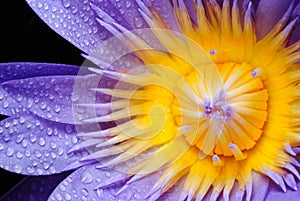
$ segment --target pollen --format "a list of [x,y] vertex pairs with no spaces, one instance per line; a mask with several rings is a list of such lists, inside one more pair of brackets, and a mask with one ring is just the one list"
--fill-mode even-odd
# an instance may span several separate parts
[[[132,32],[105,17],[99,19],[99,23],[117,36],[144,64],[141,68],[127,71],[115,69],[90,69],[97,73],[114,79],[120,83],[125,83],[129,88],[116,87],[112,89],[104,88],[91,89],[99,93],[112,96],[112,102],[97,105],[98,108],[106,108],[110,111],[107,115],[86,119],[85,123],[116,122],[116,126],[97,132],[80,134],[81,138],[88,142],[92,139],[97,143],[87,146],[95,146],[87,157],[81,160],[99,159],[103,166],[116,167],[121,164],[133,164],[128,166],[124,165],[122,171],[126,171],[130,178],[128,184],[153,172],[163,170],[162,175],[145,198],[155,199],[174,186],[180,180],[185,182],[179,200],[201,200],[208,196],[214,201],[222,194],[224,200],[228,200],[234,185],[237,184],[240,190],[246,193],[244,200],[251,200],[253,180],[252,173],[256,172],[272,180],[285,191],[287,185],[295,190],[295,178],[299,174],[295,167],[300,165],[295,158],[294,148],[300,145],[299,125],[300,114],[299,110],[300,80],[299,61],[300,61],[299,42],[287,46],[288,37],[297,20],[287,21],[291,8],[270,32],[262,40],[256,37],[251,0],[243,13],[236,0],[234,0],[231,7],[228,0],[224,0],[221,7],[215,0],[206,1],[196,0],[193,8],[189,11],[182,0],[173,1],[174,14],[181,33],[175,32],[155,8],[150,7],[141,1],[137,1],[142,15],[151,28],[144,31],[150,33],[164,47],[158,50],[142,38],[143,30],[139,32]],[[105,16],[104,10],[100,13]]]

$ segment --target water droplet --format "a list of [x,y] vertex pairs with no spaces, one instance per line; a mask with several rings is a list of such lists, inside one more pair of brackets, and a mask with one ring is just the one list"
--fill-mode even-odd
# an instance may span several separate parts
[[10,137],[7,133],[6,136],[5,134],[3,138],[5,142],[8,142],[10,139]]
[[11,157],[14,153],[14,152],[13,148],[9,147],[8,147],[6,151],[6,155],[9,157]]
[[13,166],[13,170],[17,173],[21,173],[22,171],[22,166],[17,164]]
[[88,195],[88,190],[84,188],[82,190],[81,188],[81,192],[86,198]]
[[130,8],[131,4],[131,2],[130,1],[126,1],[125,6],[126,8]]
[[53,152],[51,152],[50,155],[51,158],[55,159],[57,157],[55,153]]
[[86,172],[83,172],[80,179],[82,183],[87,184],[91,183],[93,181],[93,177],[90,173]]
[[17,134],[16,143],[20,144],[18,143],[21,143],[24,138],[23,134],[19,134],[18,136]]
[[46,110],[47,104],[45,102],[41,102],[40,105],[40,109],[44,110],[45,108]]
[[71,10],[73,11],[70,11],[74,14],[76,14],[78,10],[76,6],[72,6]]
[[57,11],[57,7],[53,6],[52,7],[52,12],[56,12]]
[[20,159],[24,156],[23,155],[19,150],[16,155],[17,158]]
[[56,92],[60,90],[60,89],[59,85],[55,85],[54,87],[54,91],[56,91]]
[[22,142],[22,147],[25,148],[28,146],[28,142],[25,138]]
[[70,0],[62,0],[63,4],[65,8],[69,8],[71,4]]
[[71,196],[69,193],[66,193],[64,197],[66,199],[64,200],[70,201],[72,197]]
[[39,144],[40,146],[44,146],[46,143],[46,142],[44,138],[40,138],[39,140]]
[[51,168],[49,169],[51,174],[55,174],[57,172],[55,167],[51,166],[53,167],[49,167]]
[[65,128],[65,132],[69,134],[72,133],[73,130],[71,125],[66,125]]
[[23,96],[19,94],[18,93],[16,98],[18,102],[21,102],[23,100]]
[[56,149],[57,145],[55,144],[57,143],[51,142],[50,146],[52,149]]
[[4,109],[7,109],[9,105],[10,104],[6,101],[4,101],[2,105]]
[[48,4],[44,3],[44,9],[46,12],[49,8]]
[[35,167],[39,164],[38,163],[35,159],[32,163],[33,167]]
[[72,143],[75,144],[79,141],[78,140],[77,136],[73,136],[72,139]]
[[43,6],[41,2],[38,2],[38,8],[41,8]]
[[43,167],[45,170],[49,169],[50,166],[49,163],[44,162],[43,165]]
[[39,168],[35,171],[40,175],[44,174],[43,173],[43,170]]
[[25,121],[26,120],[25,117],[21,116],[19,120],[20,124],[23,124]]
[[4,126],[5,128],[9,128],[10,126],[10,122],[5,122]]
[[27,104],[27,108],[30,109],[33,105],[33,101],[30,97],[30,99],[28,99]]
[[38,159],[39,158],[42,156],[42,153],[38,150],[35,151],[35,155]]
[[135,24],[137,28],[141,28],[143,24],[143,21],[141,17],[136,17],[134,20]]
[[31,156],[31,152],[28,150],[25,151],[25,156],[27,157]]
[[61,191],[64,191],[62,192],[66,191],[66,187],[64,185],[60,185],[59,187]]
[[60,193],[56,193],[55,196],[56,199],[60,201],[63,199]]
[[59,113],[61,111],[61,107],[59,105],[55,105],[54,107],[54,111],[57,113]]
[[79,100],[79,96],[76,92],[75,94],[73,93],[71,97],[71,101],[74,102],[75,102]]
[[3,151],[4,149],[4,145],[0,143],[0,151]]
[[60,156],[62,156],[64,152],[64,149],[61,147],[59,147],[57,154]]
[[35,140],[37,140],[36,135],[32,134],[30,134],[30,138],[29,136],[31,142],[33,143],[37,141]]
[[26,168],[26,169],[29,174],[35,173],[34,172],[34,168],[29,166]]
[[52,135],[53,131],[53,129],[51,128],[47,128],[47,133],[49,136]]

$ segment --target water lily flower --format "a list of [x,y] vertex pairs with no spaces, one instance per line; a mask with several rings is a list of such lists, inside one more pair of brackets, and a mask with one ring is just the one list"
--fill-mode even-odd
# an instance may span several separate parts
[[[197,200],[299,200],[300,176],[299,172],[300,134],[299,86],[300,80],[300,48],[298,19],[300,4],[295,0],[172,0],[84,0],[80,1],[62,0],[26,0],[32,9],[56,32],[81,50],[85,58],[95,64],[84,63],[82,67],[62,64],[30,63],[0,63],[0,113],[8,117],[0,122],[0,167],[15,173],[34,176],[49,175],[53,176],[30,178],[3,200],[47,200],[51,201],[72,200]],[[57,174],[73,170],[72,174]],[[49,186],[57,185],[54,191]]]

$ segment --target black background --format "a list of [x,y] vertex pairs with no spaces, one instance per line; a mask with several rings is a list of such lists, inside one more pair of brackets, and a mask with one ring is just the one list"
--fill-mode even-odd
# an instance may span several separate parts
[[[24,0],[8,0],[4,1],[1,1],[0,24],[0,63],[9,62],[20,62],[24,61],[37,62],[61,63],[68,64],[81,65],[84,59],[80,55],[81,51],[65,40],[49,28],[31,9]],[[8,172],[0,169],[0,197],[20,181],[24,176]]]

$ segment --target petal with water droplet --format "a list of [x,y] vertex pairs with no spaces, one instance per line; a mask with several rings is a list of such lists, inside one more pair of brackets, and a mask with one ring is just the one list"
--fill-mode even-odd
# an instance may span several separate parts
[[88,114],[94,113],[94,108],[89,108],[74,109],[75,106],[81,103],[94,103],[97,98],[96,94],[89,89],[94,88],[98,85],[99,78],[96,76],[44,76],[42,77],[37,77],[10,81],[2,83],[3,89],[9,94],[9,98],[14,100],[14,102],[22,106],[26,110],[28,110],[34,114],[51,121],[71,124],[80,123],[79,119],[77,122],[78,117],[88,118]]
[[27,175],[47,175],[59,173],[66,167],[72,163],[80,159],[83,155],[87,154],[85,150],[74,153],[68,154],[67,151],[81,141],[78,140],[74,141],[74,137],[77,138],[76,133],[75,126],[48,121],[33,115],[29,116],[24,112],[22,116],[14,117],[10,117],[0,122],[0,167],[9,171]]
[[80,68],[79,66],[61,64],[39,63],[17,62],[15,63],[1,63],[0,66],[0,83],[4,83],[3,82],[12,80],[28,78],[41,76],[58,75],[77,75]]

